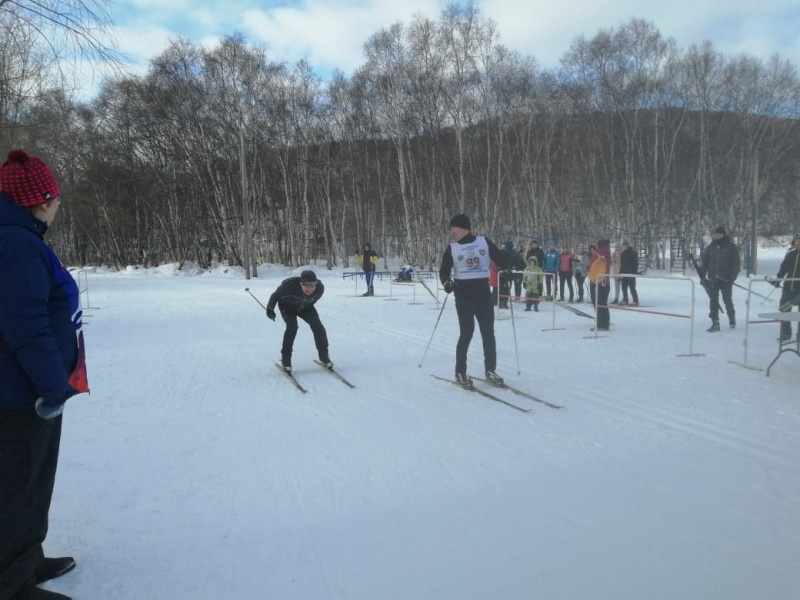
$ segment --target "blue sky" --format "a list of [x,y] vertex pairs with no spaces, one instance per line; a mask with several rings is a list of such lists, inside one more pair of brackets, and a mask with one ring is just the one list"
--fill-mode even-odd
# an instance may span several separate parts
[[[372,34],[398,21],[409,23],[416,12],[435,19],[449,2],[436,0],[128,0],[112,4],[111,17],[115,21],[120,49],[133,59],[139,72],[146,70],[147,60],[163,52],[169,38],[182,34],[196,43],[212,47],[220,38],[238,31],[246,35],[252,44],[266,45],[270,59],[293,63],[305,57],[320,76],[337,68],[349,74],[363,62],[362,45]],[[664,36],[673,37],[683,49],[708,38],[718,50],[730,56],[745,53],[766,59],[776,52],[800,67],[800,3],[796,0],[672,0],[668,2],[620,0],[483,0],[478,3],[482,16],[493,19],[498,25],[501,43],[525,55],[535,56],[543,67],[554,67],[577,35],[593,36],[601,29],[614,29],[635,17],[651,20]]]

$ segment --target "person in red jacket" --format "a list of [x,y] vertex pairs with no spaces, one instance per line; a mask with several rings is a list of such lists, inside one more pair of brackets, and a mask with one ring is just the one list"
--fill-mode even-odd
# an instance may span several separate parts
[[563,303],[564,300],[565,282],[569,289],[569,302],[574,302],[574,292],[572,280],[573,279],[574,255],[568,247],[564,246],[560,255],[559,276],[560,299]]

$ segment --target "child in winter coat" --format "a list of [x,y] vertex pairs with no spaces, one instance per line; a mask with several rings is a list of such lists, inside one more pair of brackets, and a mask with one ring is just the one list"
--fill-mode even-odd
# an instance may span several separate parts
[[539,310],[539,305],[542,289],[543,272],[535,256],[528,257],[527,265],[523,274],[523,286],[526,291],[526,306],[525,311],[530,311],[532,306],[537,313]]

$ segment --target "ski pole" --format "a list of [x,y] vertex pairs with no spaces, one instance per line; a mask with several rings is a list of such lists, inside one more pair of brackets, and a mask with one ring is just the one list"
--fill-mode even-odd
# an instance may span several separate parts
[[249,288],[245,288],[245,291],[249,293],[254,300],[265,310],[266,310],[266,306],[253,295],[252,292],[250,292]]
[[765,302],[769,300],[773,292],[777,289],[781,288],[779,281],[768,276],[764,278],[771,284],[773,289],[768,293],[764,301],[760,304],[763,306]]
[[436,321],[429,341],[426,347],[423,355],[417,367],[421,368],[428,351],[433,339],[435,332],[437,328],[447,301],[449,294],[447,294],[443,302]]
[[515,324],[513,304],[513,301],[510,301],[509,304],[511,316],[512,329],[514,342],[515,351],[517,366],[517,375],[521,374],[520,364],[516,333]]

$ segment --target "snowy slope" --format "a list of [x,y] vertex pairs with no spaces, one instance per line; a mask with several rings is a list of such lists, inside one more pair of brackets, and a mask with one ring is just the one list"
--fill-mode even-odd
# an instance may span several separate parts
[[[262,267],[259,278],[246,280],[237,268],[193,275],[169,268],[119,273],[88,270],[87,341],[91,395],[73,398],[67,408],[47,552],[77,556],[78,570],[46,586],[82,600],[209,599],[353,600],[472,599],[794,599],[800,586],[800,378],[798,357],[784,354],[770,373],[742,367],[745,333],[749,334],[748,365],[764,369],[776,354],[777,323],[745,325],[745,293],[735,290],[740,327],[708,335],[707,299],[698,285],[693,333],[689,319],[623,311],[612,311],[612,330],[604,337],[591,337],[592,322],[550,305],[542,313],[508,312],[496,324],[500,372],[510,383],[566,408],[557,411],[512,395],[504,398],[534,410],[523,414],[433,379],[430,374],[452,376],[457,325],[451,298],[422,365],[418,368],[439,312],[425,290],[396,286],[377,281],[375,298],[354,297],[354,282],[337,271],[317,270],[327,289],[318,307],[329,334],[333,363],[357,388],[350,390],[311,362],[316,357],[309,329],[302,323],[295,347],[294,369],[309,393],[299,394],[275,367],[284,326],[270,321],[243,288],[247,287],[264,303],[288,270]],[[653,311],[689,315],[691,285],[683,280],[640,280],[639,296]],[[774,275],[783,250],[762,251],[761,272]],[[470,371],[480,375],[482,355],[477,331],[470,352]],[[777,304],[753,299],[751,319]]]

